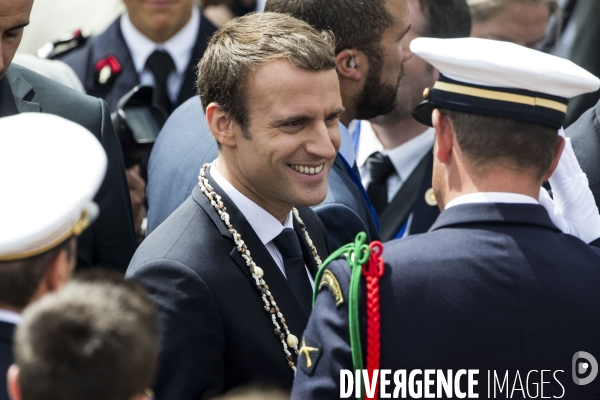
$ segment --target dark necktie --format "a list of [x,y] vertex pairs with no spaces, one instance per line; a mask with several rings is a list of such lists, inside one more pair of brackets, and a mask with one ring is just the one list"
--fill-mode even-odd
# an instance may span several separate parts
[[162,107],[168,116],[171,111],[171,103],[168,92],[167,81],[171,72],[175,70],[175,65],[173,60],[169,54],[165,51],[159,50],[155,50],[146,61],[146,66],[153,74],[155,81],[155,85],[153,95],[153,103],[158,106]]
[[367,162],[367,169],[371,179],[367,189],[367,193],[375,209],[380,216],[388,205],[387,179],[396,171],[389,157],[377,152],[368,157]]
[[295,231],[290,228],[285,228],[273,241],[282,256],[287,279],[295,295],[300,302],[307,313],[310,313],[312,306],[312,287],[307,273],[299,240]]

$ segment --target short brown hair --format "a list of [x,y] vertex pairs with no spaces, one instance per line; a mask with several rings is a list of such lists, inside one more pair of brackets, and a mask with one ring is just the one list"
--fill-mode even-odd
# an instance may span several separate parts
[[506,168],[522,171],[531,171],[537,180],[542,179],[551,164],[559,137],[557,130],[548,126],[536,123],[508,118],[479,115],[444,109],[440,109],[441,113],[451,118],[455,129],[458,144],[469,160],[475,172],[485,173],[487,167],[499,164]]
[[37,289],[50,263],[61,251],[65,251],[69,259],[74,256],[72,249],[75,238],[71,237],[55,247],[39,255],[23,259],[11,261],[0,261],[0,302],[9,306],[20,309],[24,308],[29,304]]
[[23,400],[128,400],[136,394],[141,393],[151,385],[156,365],[157,349],[156,309],[143,289],[138,283],[113,277],[104,281],[97,278],[87,281],[73,281],[57,292],[46,296],[25,310],[22,323],[17,327],[13,346],[16,363],[20,368],[19,381]]
[[304,69],[319,71],[335,68],[334,44],[332,35],[327,32],[319,32],[304,22],[284,14],[268,13],[255,13],[231,20],[220,28],[212,37],[200,63],[197,82],[198,90],[205,112],[208,104],[215,102],[237,122],[246,133],[250,118],[247,113],[245,88],[251,71],[264,64],[277,59],[284,58],[294,65]]

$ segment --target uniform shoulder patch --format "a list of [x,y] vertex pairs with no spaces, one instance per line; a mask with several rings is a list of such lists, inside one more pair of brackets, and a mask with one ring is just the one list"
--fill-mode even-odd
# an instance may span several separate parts
[[41,58],[53,59],[58,56],[66,53],[85,44],[87,40],[87,36],[82,34],[82,30],[78,30],[59,37],[55,42],[48,42],[37,51],[36,55]]
[[313,373],[321,355],[322,351],[321,345],[317,341],[309,339],[305,334],[302,340],[298,355],[298,362],[299,366],[305,374],[309,376]]
[[334,297],[337,307],[344,302],[344,299],[340,284],[335,276],[331,271],[327,269],[324,272],[322,276],[318,288],[319,292],[323,286],[327,286],[331,292]]

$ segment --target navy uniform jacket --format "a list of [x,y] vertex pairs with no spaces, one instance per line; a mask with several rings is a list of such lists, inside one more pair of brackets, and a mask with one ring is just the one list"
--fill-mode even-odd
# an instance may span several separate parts
[[[217,143],[207,127],[199,96],[187,101],[170,116],[162,130],[153,148],[148,169],[148,186],[147,193],[149,206],[148,215],[148,233],[152,232],[188,197],[197,183],[198,174],[203,164],[214,161],[218,154]],[[328,194],[323,203],[313,208],[325,225],[332,247],[337,248],[353,240],[358,232],[363,231],[368,232],[370,240],[379,240],[379,235],[368,206],[359,189],[351,179],[339,155],[330,171],[328,181]]]
[[2,321],[0,321],[0,400],[9,400],[7,389],[7,382],[6,380],[8,368],[12,365],[13,361],[12,344],[12,339],[15,327],[13,324]]
[[600,208],[600,101],[596,105],[587,111],[573,124],[565,131],[566,136],[571,138],[573,149],[582,169],[586,174],[589,181],[589,185],[596,201],[597,206]]
[[12,109],[6,114],[1,113],[11,105],[7,99],[0,102],[0,115],[9,115],[26,112],[39,112],[57,115],[84,126],[100,141],[107,155],[108,164],[105,178],[94,200],[99,205],[100,213],[98,218],[78,239],[77,268],[99,265],[113,267],[125,271],[135,251],[136,245],[128,186],[125,175],[122,151],[111,121],[107,105],[104,101],[84,95],[18,65],[11,65],[4,78],[0,82],[2,86],[0,93],[6,93],[8,89],[12,98]]
[[411,213],[413,213],[413,218],[409,230],[409,235],[427,232],[439,215],[439,209],[433,197],[427,201],[432,192],[433,151],[431,150],[420,162],[412,173],[404,183],[380,217],[381,227],[381,241],[389,241],[398,237],[402,237],[403,230],[403,226],[407,221]]
[[[63,61],[73,68],[83,84],[87,94],[104,99],[108,103],[110,111],[114,112],[121,97],[140,83],[130,52],[122,33],[120,25],[120,18],[117,18],[102,34],[90,38],[81,46],[64,53],[59,54],[54,58]],[[206,48],[209,39],[217,28],[201,14],[200,21],[200,27],[196,44],[192,52],[189,65],[180,90],[177,103],[173,104],[174,108],[195,95],[196,67]],[[115,57],[123,69],[113,81],[103,85],[98,82],[95,69],[97,63],[111,55]]]
[[[586,351],[600,360],[600,251],[569,235],[562,234],[552,223],[545,209],[540,205],[479,203],[458,205],[443,211],[429,232],[387,243],[384,250],[385,273],[380,282],[381,306],[381,369],[407,369],[407,376],[413,369],[480,369],[476,391],[480,398],[487,398],[487,370],[495,370],[501,378],[509,371],[508,385],[512,388],[518,370],[524,384],[528,371],[538,370],[531,379],[540,383],[540,370],[563,370],[556,375],[566,392],[565,399],[597,399],[600,392],[600,378],[585,386],[576,386],[571,376],[572,358],[577,351]],[[317,349],[309,353],[311,365],[309,369],[306,353],[301,351],[292,398],[317,400],[340,398],[340,369],[352,369],[348,327],[348,292],[350,269],[344,260],[337,260],[328,267],[335,278],[322,286],[303,339],[306,346]],[[560,397],[562,389],[550,373],[545,373],[544,397]],[[361,311],[363,344],[365,339],[364,281]],[[339,291],[329,289],[336,278],[341,288],[341,304]],[[522,392],[517,391],[512,398],[521,398]],[[508,398],[505,391],[498,398]]]
[[[147,288],[158,309],[160,329],[159,344],[159,368],[155,390],[158,399],[188,400],[213,397],[235,387],[262,382],[290,391],[294,374],[287,361],[280,340],[274,333],[274,327],[245,261],[235,248],[233,237],[197,185],[187,200],[140,245],[125,276],[139,281]],[[300,338],[308,321],[308,315],[293,293],[286,278],[241,212],[207,173],[212,186],[222,197],[233,226],[241,235],[257,265],[263,269],[265,280],[292,333]],[[310,208],[297,207],[302,219],[321,259],[325,259],[331,250],[322,223]],[[316,274],[317,266],[295,219],[294,228],[299,237],[306,264],[312,275]]]

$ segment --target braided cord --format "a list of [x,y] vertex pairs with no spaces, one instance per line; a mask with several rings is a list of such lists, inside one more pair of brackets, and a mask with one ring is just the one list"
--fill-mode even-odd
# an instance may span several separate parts
[[[360,287],[360,283],[363,267],[369,260],[371,249],[366,243],[366,233],[361,232],[357,234],[354,242],[343,246],[330,255],[325,261],[317,273],[315,280],[315,288],[318,288],[324,270],[329,263],[334,260],[345,254],[347,263],[351,268],[351,276],[349,292],[349,321],[350,341],[353,365],[355,371],[363,371],[363,360],[362,347],[360,335],[359,299]],[[316,300],[317,290],[313,292],[313,307]],[[361,400],[363,397],[362,380],[360,380],[360,386]]]
[[[371,251],[368,263],[363,269],[362,274],[366,277],[367,329],[367,367],[368,375],[374,385],[373,375],[375,370],[380,369],[380,330],[381,326],[380,313],[380,291],[379,280],[384,272],[384,261],[380,256],[383,251],[383,245],[378,241],[374,241],[369,246]],[[367,398],[378,398],[378,386],[375,385],[373,397]]]

